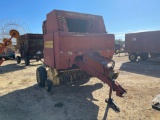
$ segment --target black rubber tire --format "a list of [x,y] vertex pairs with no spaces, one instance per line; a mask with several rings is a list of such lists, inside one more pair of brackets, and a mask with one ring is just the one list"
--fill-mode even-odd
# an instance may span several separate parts
[[136,53],[132,53],[129,55],[129,59],[131,62],[135,62],[137,59],[138,55]]
[[30,65],[30,61],[28,57],[25,57],[25,64],[26,66]]
[[18,64],[22,63],[21,62],[21,58],[22,57],[18,56],[16,57],[17,63]]
[[144,53],[140,54],[141,61],[142,59],[144,61],[148,59],[148,54],[147,53]]
[[37,82],[39,86],[44,87],[45,86],[45,82],[47,78],[47,73],[46,69],[42,66],[41,66],[37,68],[36,72],[36,76]]
[[50,92],[52,88],[52,82],[51,81],[47,79],[45,82],[45,89],[48,91],[46,92]]

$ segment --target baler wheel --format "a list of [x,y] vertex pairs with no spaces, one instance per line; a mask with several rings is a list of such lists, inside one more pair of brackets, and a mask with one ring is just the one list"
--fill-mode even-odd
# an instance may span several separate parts
[[45,82],[47,78],[47,74],[46,69],[42,66],[41,66],[37,68],[36,73],[37,82],[39,86],[44,87],[45,86]]
[[52,82],[51,81],[47,79],[45,82],[45,89],[48,91],[46,92],[50,92],[52,88]]
[[132,53],[129,55],[129,59],[131,62],[135,62],[136,61],[138,56],[137,55],[136,53]]
[[18,64],[22,63],[21,62],[21,58],[22,57],[18,56],[16,57],[17,63]]

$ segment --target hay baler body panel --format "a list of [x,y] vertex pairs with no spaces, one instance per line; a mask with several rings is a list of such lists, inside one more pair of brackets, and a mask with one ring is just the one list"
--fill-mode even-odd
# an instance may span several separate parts
[[47,34],[44,38],[50,37],[50,40],[52,39],[52,41],[46,41],[44,43],[44,59],[45,57],[44,61],[47,65],[57,69],[67,69],[71,68],[74,63],[75,59],[77,56],[81,56],[88,53],[92,52],[96,52],[101,54],[101,55],[106,57],[108,58],[112,58],[114,51],[114,35],[110,34],[111,35],[105,34],[93,34],[91,33],[87,34],[83,34],[60,32],[56,32],[56,33],[48,35]]
[[112,34],[107,34],[102,16],[86,14],[64,11],[56,10],[54,10],[47,14],[47,19],[43,23],[44,45],[44,63],[49,66],[58,70],[63,69],[67,69],[71,67],[74,63],[76,57],[78,56],[82,56],[87,53],[93,52],[97,52],[101,54],[101,55],[109,58],[113,58],[112,57],[114,53],[114,35]]

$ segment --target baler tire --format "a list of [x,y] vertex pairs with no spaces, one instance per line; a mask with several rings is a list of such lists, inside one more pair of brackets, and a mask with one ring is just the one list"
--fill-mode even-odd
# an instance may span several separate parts
[[45,82],[47,78],[47,73],[46,69],[42,66],[41,66],[37,68],[36,72],[36,76],[37,82],[39,86],[44,87],[45,86]]
[[30,65],[30,61],[28,57],[25,57],[25,64],[26,66]]
[[146,53],[142,53],[140,56],[141,60],[144,61],[148,59],[148,54]]
[[137,59],[138,55],[136,53],[132,53],[129,55],[129,59],[131,62],[135,62]]
[[18,64],[22,63],[21,62],[21,58],[22,57],[18,56],[16,57],[17,63]]
[[52,82],[51,81],[47,79],[45,82],[45,89],[48,91],[46,92],[50,92],[52,88]]

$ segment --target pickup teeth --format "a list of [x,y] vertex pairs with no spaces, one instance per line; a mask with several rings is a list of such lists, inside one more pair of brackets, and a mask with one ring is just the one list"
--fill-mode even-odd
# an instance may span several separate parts
[[90,77],[89,76],[87,73],[87,72],[80,70],[76,70],[74,71],[67,71],[59,73],[58,76],[60,79],[60,83],[64,84],[68,84],[72,83],[77,80],[82,80]]

